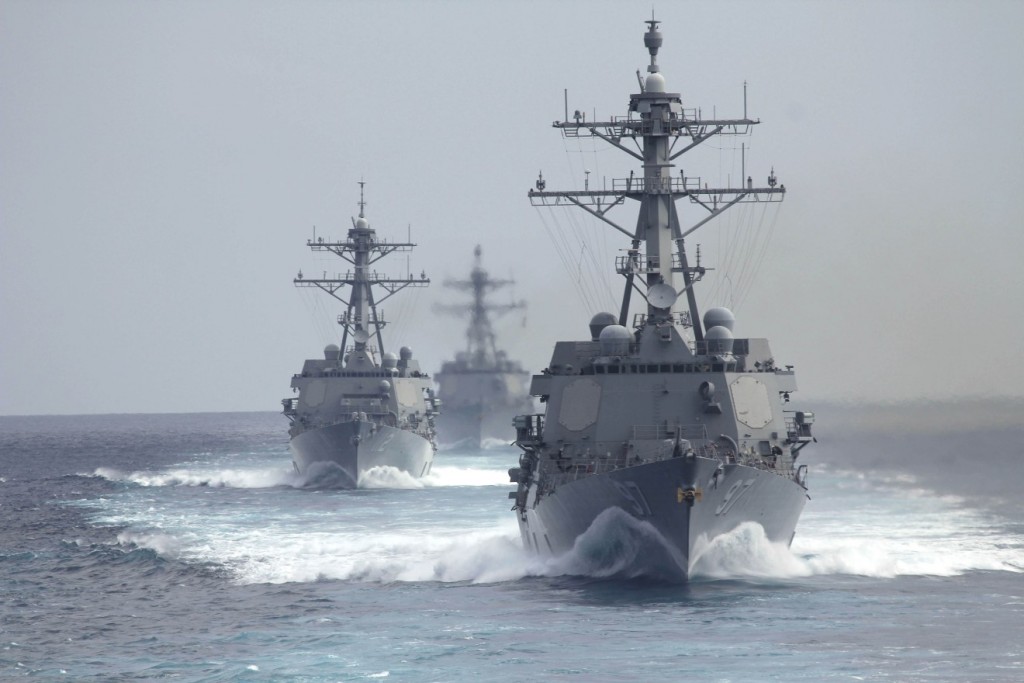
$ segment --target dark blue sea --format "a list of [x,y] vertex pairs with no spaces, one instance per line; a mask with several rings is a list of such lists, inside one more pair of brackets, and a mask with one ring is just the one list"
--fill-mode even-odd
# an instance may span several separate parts
[[688,585],[625,577],[615,569],[631,558],[580,557],[543,561],[522,551],[509,500],[506,470],[516,462],[517,453],[503,444],[477,452],[442,452],[425,482],[381,474],[356,491],[327,490],[292,473],[283,417],[272,413],[0,418],[0,679],[56,681],[668,681],[1024,681],[1024,424],[922,420],[890,411],[858,423],[837,406],[819,413],[819,443],[805,452],[811,496],[791,548],[768,545],[758,527],[744,527],[714,547]]

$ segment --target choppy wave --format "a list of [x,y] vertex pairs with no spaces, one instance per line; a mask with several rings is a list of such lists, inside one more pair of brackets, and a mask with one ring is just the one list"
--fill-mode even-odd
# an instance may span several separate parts
[[181,540],[169,534],[152,531],[136,531],[124,530],[117,535],[118,545],[127,548],[136,547],[151,550],[164,557],[177,558],[181,552],[182,544]]
[[[601,578],[628,578],[642,575],[673,579],[683,574],[682,561],[651,525],[613,508],[600,516],[567,555],[545,559],[523,550],[514,515],[503,508],[500,487],[509,487],[506,471],[479,457],[453,458],[420,480],[388,467],[370,470],[359,484],[370,492],[295,493],[307,484],[302,477],[277,466],[243,468],[179,467],[161,472],[121,472],[104,467],[95,476],[138,485],[139,502],[123,499],[101,521],[126,526],[118,542],[152,550],[164,557],[222,566],[241,583],[276,583],[342,580],[373,582],[503,582],[529,577],[578,576]],[[962,499],[931,493],[909,478],[873,483],[854,473],[835,472],[822,477],[821,498],[828,504],[811,506],[803,517],[792,548],[769,542],[758,524],[745,524],[707,544],[691,564],[690,577],[699,580],[740,579],[773,580],[825,575],[849,575],[882,578],[911,575],[951,576],[978,570],[1024,572],[1024,540],[1008,530],[1003,519],[962,505]],[[246,500],[245,514],[226,503],[199,515],[187,507],[192,499],[174,494],[174,488],[203,486],[236,489],[279,488],[285,491]],[[164,488],[159,507],[152,504],[152,488]],[[219,495],[202,497],[207,505],[216,505]]]
[[[201,559],[227,565],[240,583],[273,583],[345,580],[372,582],[452,582],[493,583],[532,577],[581,576],[600,578],[628,578],[643,576],[672,580],[680,578],[682,564],[676,553],[662,541],[653,527],[615,509],[600,517],[569,554],[545,559],[523,550],[514,520],[495,520],[491,529],[426,528],[337,533],[322,528],[289,535],[250,534],[209,546],[212,555]],[[841,536],[825,542],[817,537],[808,538],[797,552],[767,539],[757,523],[749,523],[713,540],[692,566],[691,577],[698,580],[743,579],[785,579],[832,574],[887,578],[903,575],[950,576],[973,570],[1024,571],[1024,549],[1000,548],[990,539],[975,546],[953,541],[934,542],[928,547],[909,545],[899,539],[877,538],[867,541]],[[182,547],[172,538],[156,534],[133,537],[132,543],[178,557]]]
[[[302,488],[344,488],[321,477],[314,479],[280,467],[268,468],[177,468],[156,472],[142,471],[124,472],[113,468],[99,467],[92,475],[112,481],[130,483],[144,487],[200,486],[249,489],[281,487]],[[420,479],[393,467],[384,466],[371,468],[360,477],[358,487],[370,489],[414,489],[463,486],[501,486],[509,484],[506,469],[487,469],[451,466],[434,466],[430,474]]]
[[302,487],[303,479],[290,470],[279,468],[254,468],[250,469],[234,468],[188,468],[184,467],[155,472],[143,471],[124,472],[113,468],[101,467],[95,470],[93,475],[113,481],[130,483],[145,487],[200,486],[238,488],[269,488],[277,486]]
[[507,581],[544,573],[544,565],[540,559],[526,554],[521,547],[518,534],[513,525],[506,524],[494,530],[433,530],[425,528],[412,532],[392,531],[370,532],[360,535],[318,532],[279,540],[277,545],[257,548],[236,546],[218,559],[232,569],[240,583],[277,583],[328,580],[348,580],[385,583],[396,582],[456,582],[489,583]]

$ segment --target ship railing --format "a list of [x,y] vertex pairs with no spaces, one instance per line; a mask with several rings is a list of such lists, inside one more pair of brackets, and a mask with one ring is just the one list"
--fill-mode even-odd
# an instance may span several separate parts
[[[590,342],[575,342],[573,348],[573,353],[577,358],[586,359],[592,359],[610,354],[603,352],[601,342]],[[624,353],[616,353],[610,355],[620,355],[625,356],[630,355],[636,355],[639,350],[639,344],[635,342],[630,342],[622,347],[628,352]]]
[[[722,340],[703,340],[694,342],[694,351],[696,355],[722,355],[724,352],[722,344]],[[731,355],[736,356],[745,356],[749,354],[749,340],[745,338],[728,340],[732,342]],[[759,365],[759,369],[767,371],[773,369],[770,364]]]
[[339,324],[355,324],[364,323],[367,328],[375,325],[379,325],[383,326],[386,322],[383,318],[377,315],[375,310],[365,316],[365,322],[362,316],[347,311],[337,316],[337,320]]
[[792,442],[802,441],[808,441],[812,439],[812,427],[814,420],[814,414],[808,411],[796,411],[785,416],[785,423],[788,436]]
[[512,423],[516,430],[516,444],[523,448],[534,449],[541,443],[543,437],[544,425],[544,414],[528,414],[516,416]]
[[706,426],[702,424],[686,425],[679,425],[663,424],[661,425],[634,425],[632,438],[636,440],[666,440],[679,438],[689,441],[708,441]]
[[[692,327],[692,320],[689,311],[673,311],[670,315],[658,317],[659,322],[666,322],[687,328]],[[633,319],[633,328],[638,329],[647,325],[648,313],[635,313]]]
[[697,139],[711,134],[730,135],[747,135],[755,121],[747,119],[702,120],[700,110],[693,108],[683,108],[681,112],[672,112],[668,119],[636,117],[632,114],[611,116],[608,121],[587,121],[585,113],[577,111],[572,121],[554,122],[554,126],[562,129],[564,136],[568,138],[589,137],[620,138],[662,134],[673,136],[685,136]]
[[624,178],[612,178],[612,191],[616,192],[661,193],[666,194],[671,193],[680,194],[699,191],[702,180],[698,177],[673,177],[648,179],[636,176]]
[[[658,457],[632,457],[620,450],[617,454],[597,455],[588,454],[557,461],[555,469],[545,478],[551,491],[561,485],[594,475],[602,474],[625,468],[664,460],[674,457],[672,449],[668,449]],[[691,450],[696,456],[720,461],[722,465],[742,465],[774,473],[784,477],[793,476],[795,471],[792,463],[787,460],[775,460],[747,455],[740,455],[729,449],[718,448],[713,442],[704,444],[691,444]]]
[[370,414],[380,414],[388,412],[386,405],[379,399],[354,399],[342,398],[339,403],[341,413],[362,412]]
[[[622,449],[621,443],[615,443],[616,452],[607,451],[603,454],[588,453],[556,462],[555,470],[549,474],[547,478],[554,487],[593,475],[602,474],[630,467],[672,458],[672,449],[668,449],[659,457],[651,457],[643,458],[632,456]],[[696,446],[692,449],[696,455],[709,458],[716,457],[712,452],[701,446]],[[600,445],[595,444],[595,448]]]
[[[622,448],[621,443],[608,444],[616,448],[615,452],[607,451],[603,454],[588,453],[556,462],[554,471],[547,478],[550,484],[554,487],[596,474],[603,474],[629,466],[628,457]],[[599,449],[601,444],[595,444],[595,449]]]
[[297,413],[299,401],[298,397],[286,398],[282,400],[283,410],[284,415],[293,422]]
[[658,256],[654,255],[649,256],[638,254],[618,255],[615,261],[616,272],[619,274],[643,274],[660,272],[660,260]]
[[365,281],[374,284],[395,284],[400,283],[415,286],[429,286],[429,282],[424,276],[418,279],[413,277],[401,278],[394,278],[387,274],[376,271],[371,271],[360,274],[352,270],[348,270],[343,273],[337,272],[329,275],[327,271],[323,271],[322,278],[297,278],[294,283],[298,286],[317,286],[321,284],[351,284],[357,281]]

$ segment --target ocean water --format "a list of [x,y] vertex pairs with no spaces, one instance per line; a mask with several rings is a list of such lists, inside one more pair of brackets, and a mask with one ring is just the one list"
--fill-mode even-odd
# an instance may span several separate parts
[[[1024,679],[1024,508],[1021,501],[1023,427],[1019,424],[916,430],[899,426],[824,429],[826,420],[849,425],[839,408],[819,420],[820,443],[805,452],[811,496],[791,548],[769,545],[757,526],[745,527],[714,544],[687,585],[624,578],[619,570],[629,559],[585,554],[544,561],[522,550],[508,497],[507,471],[518,454],[500,443],[478,452],[439,452],[431,477],[419,482],[389,471],[373,472],[356,492],[331,490],[292,473],[283,418],[273,413],[0,418],[0,680],[189,681],[650,681],[1019,681]],[[628,539],[610,539],[609,546],[631,552]]]

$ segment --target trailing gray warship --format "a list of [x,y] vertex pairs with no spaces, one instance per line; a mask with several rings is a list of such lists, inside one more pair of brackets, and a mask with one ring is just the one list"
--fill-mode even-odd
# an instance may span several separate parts
[[[541,174],[528,196],[535,207],[578,206],[630,238],[629,247],[616,259],[615,268],[626,280],[619,312],[596,314],[590,322],[590,340],[557,342],[549,366],[532,379],[531,392],[546,405],[546,412],[515,417],[520,466],[508,471],[518,490],[511,493],[524,545],[538,553],[558,555],[577,547],[578,552],[608,556],[628,547],[643,548],[630,572],[687,579],[702,554],[717,537],[751,521],[761,526],[770,542],[790,543],[807,497],[805,465],[796,463],[800,452],[812,439],[813,412],[789,409],[790,394],[797,388],[792,366],[778,366],[766,339],[733,337],[734,316],[727,308],[711,308],[700,318],[694,286],[709,270],[689,259],[684,241],[696,230],[739,202],[781,202],[786,191],[772,171],[763,187],[745,174],[739,187],[715,187],[674,170],[674,160],[717,135],[745,135],[759,122],[748,117],[703,119],[699,110],[683,108],[680,94],[669,92],[656,58],[663,38],[653,19],[643,39],[651,58],[637,94],[631,95],[628,115],[592,122],[579,112],[553,124],[567,138],[598,138],[638,159],[643,170],[598,189],[551,192]],[[634,229],[621,226],[608,213],[630,199],[640,204]],[[684,230],[676,203],[685,197],[700,216]],[[646,301],[645,311],[629,317],[633,292]]]
[[[371,269],[372,265],[390,253],[412,250],[414,243],[379,240],[365,216],[364,183],[360,182],[359,214],[342,242],[315,236],[306,243],[313,252],[329,252],[352,264],[347,273],[308,279],[300,271],[294,281],[295,286],[320,288],[346,307],[337,320],[342,329],[340,346],[331,343],[324,348],[324,358],[305,360],[301,373],[293,376],[291,386],[297,397],[283,399],[284,414],[290,421],[290,446],[296,471],[339,488],[356,488],[362,474],[375,467],[391,467],[419,478],[430,471],[436,449],[434,420],[439,408],[430,377],[421,371],[411,349],[402,346],[398,355],[384,351],[382,328],[387,324],[377,306],[405,287],[425,286],[430,283],[424,272],[420,277],[390,278]],[[383,296],[374,296],[375,288],[384,292]]]
[[525,308],[525,302],[498,304],[487,301],[488,293],[514,284],[513,280],[492,278],[482,266],[482,250],[478,244],[474,251],[475,263],[468,280],[445,280],[444,286],[471,294],[472,300],[468,304],[436,306],[436,310],[470,317],[466,335],[466,350],[456,354],[454,360],[444,362],[440,372],[434,375],[445,412],[437,418],[438,439],[442,446],[479,449],[486,438],[503,439],[507,444],[513,437],[512,418],[519,413],[534,411],[533,401],[528,394],[529,373],[497,347],[491,320],[491,315],[501,315]]

